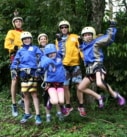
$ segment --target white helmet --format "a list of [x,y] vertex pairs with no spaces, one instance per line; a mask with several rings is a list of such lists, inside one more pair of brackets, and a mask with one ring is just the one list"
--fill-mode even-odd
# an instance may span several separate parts
[[26,32],[22,32],[21,35],[21,40],[23,40],[25,38],[31,38],[32,40],[32,34],[30,32],[24,31]]
[[15,26],[14,22],[17,20],[21,20],[23,23],[23,18],[21,17],[17,16],[12,19],[12,24],[15,28]]
[[37,39],[39,44],[40,44],[40,39],[42,36],[46,37],[47,41],[48,41],[48,35],[44,33],[40,33],[42,34],[39,34]]
[[58,27],[59,25],[59,29],[62,25],[67,25],[69,28],[69,33],[71,31],[70,24],[68,21],[64,20],[62,21],[60,21]]
[[93,35],[93,39],[97,38],[96,37],[96,32],[94,28],[92,27],[87,26],[89,27],[84,27],[81,32],[81,36],[82,35],[86,33],[92,33]]

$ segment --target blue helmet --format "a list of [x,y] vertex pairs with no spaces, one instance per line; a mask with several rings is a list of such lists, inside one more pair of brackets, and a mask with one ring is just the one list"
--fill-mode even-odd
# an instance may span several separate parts
[[57,52],[56,46],[53,44],[47,44],[44,49],[44,54],[47,54],[45,55],[52,53]]

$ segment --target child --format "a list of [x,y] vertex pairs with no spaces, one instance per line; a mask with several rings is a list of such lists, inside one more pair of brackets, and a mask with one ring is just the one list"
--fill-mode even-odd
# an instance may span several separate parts
[[117,92],[113,90],[110,86],[105,80],[106,72],[105,68],[103,64],[104,56],[103,57],[102,47],[110,45],[114,40],[115,38],[116,32],[115,23],[116,22],[112,21],[110,27],[108,29],[106,34],[100,37],[96,38],[96,33],[94,28],[92,27],[87,27],[83,28],[81,34],[83,41],[83,42],[80,46],[80,48],[84,56],[84,61],[86,68],[86,75],[82,81],[79,85],[78,89],[83,92],[89,94],[93,96],[97,99],[99,104],[99,108],[103,108],[104,107],[103,98],[102,96],[91,89],[90,90],[89,86],[95,79],[96,81],[96,85],[102,89],[109,92],[112,96],[118,100],[118,104],[120,105],[124,105],[125,103],[125,99]]
[[[19,47],[20,48],[22,44],[22,42],[20,38],[21,33],[23,32],[22,28],[23,22],[23,18],[19,16],[17,16],[18,12],[16,10],[14,13],[15,17],[12,20],[12,24],[14,28],[13,30],[9,30],[7,34],[5,39],[4,48],[8,50],[10,58],[10,62],[11,64],[13,60],[16,53]],[[17,115],[18,117],[18,112],[16,102],[16,93],[18,81],[18,78],[17,77],[13,77],[11,82],[11,89],[12,105],[12,116],[16,117]],[[21,104],[24,108],[23,98],[21,101]]]
[[25,112],[25,113],[20,122],[20,123],[24,123],[27,122],[28,119],[32,117],[32,115],[30,112],[30,94],[32,97],[35,109],[36,114],[35,119],[35,124],[39,125],[40,124],[42,123],[42,120],[40,116],[39,107],[39,101],[37,95],[37,80],[36,71],[39,60],[41,58],[42,54],[41,50],[36,46],[32,45],[32,36],[30,32],[24,32],[22,33],[21,34],[21,39],[23,43],[22,48],[17,51],[19,52],[17,52],[13,62],[11,66],[12,73],[13,75],[17,75],[16,72],[16,70],[19,70],[19,74],[21,81],[21,92],[22,92],[24,96]]
[[46,46],[44,50],[45,55],[54,61],[55,67],[50,65],[48,68],[47,68],[44,67],[47,62],[45,59],[45,63],[43,57],[41,59],[40,66],[41,68],[45,68],[45,70],[48,70],[45,72],[45,76],[44,81],[46,82],[47,86],[47,91],[49,95],[49,106],[50,104],[50,103],[54,105],[57,105],[57,115],[60,121],[64,119],[63,118],[61,111],[60,104],[61,106],[64,102],[64,94],[63,83],[65,79],[65,72],[64,68],[62,64],[62,58],[60,54],[58,53],[54,44],[50,44],[46,45]]

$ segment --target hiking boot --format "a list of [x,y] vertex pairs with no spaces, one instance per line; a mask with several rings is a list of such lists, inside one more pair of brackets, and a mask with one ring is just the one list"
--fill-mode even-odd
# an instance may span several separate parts
[[63,114],[61,113],[57,113],[56,116],[58,117],[59,121],[63,121],[64,119]]
[[86,111],[85,111],[84,107],[78,107],[78,110],[81,117],[85,117],[86,115]]
[[124,97],[123,97],[118,93],[117,92],[117,97],[118,103],[120,106],[125,105],[126,101],[125,101]]
[[14,117],[18,116],[17,106],[14,105],[10,106],[12,107],[12,116]]
[[36,125],[40,125],[42,123],[42,119],[41,119],[40,115],[36,115],[35,118],[35,123]]
[[51,122],[51,115],[47,116],[46,117],[46,121],[47,123]]
[[103,98],[101,95],[101,97],[98,101],[99,106],[98,107],[102,109],[103,107],[104,109],[104,105]]
[[65,108],[65,111],[63,115],[66,116],[68,116],[69,115],[72,110],[73,112],[73,107],[69,108]]
[[24,114],[24,115],[21,120],[20,123],[22,123],[22,124],[27,122],[28,119],[32,118],[32,115],[30,114]]
[[24,102],[21,98],[18,102],[18,106],[19,104],[24,110]]
[[51,102],[50,104],[50,99],[49,101],[48,99],[47,104],[46,106],[48,110],[51,110],[52,106]]

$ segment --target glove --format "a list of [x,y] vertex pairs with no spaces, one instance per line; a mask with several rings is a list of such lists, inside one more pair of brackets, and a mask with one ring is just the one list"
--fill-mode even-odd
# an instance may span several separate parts
[[44,69],[42,68],[37,68],[36,72],[35,76],[36,74],[36,77],[38,77],[44,74]]
[[41,74],[44,73],[44,69],[42,68],[37,68],[36,72]]
[[81,37],[79,35],[78,39],[79,45],[83,44],[83,41]]
[[18,46],[14,46],[14,51],[16,51],[20,48]]
[[19,75],[18,74],[16,69],[12,69],[11,71],[11,75],[12,79],[17,79],[15,78]]
[[116,27],[117,22],[114,20],[110,20],[110,27]]
[[61,33],[57,33],[56,35],[56,39],[59,41],[62,40],[62,34]]

